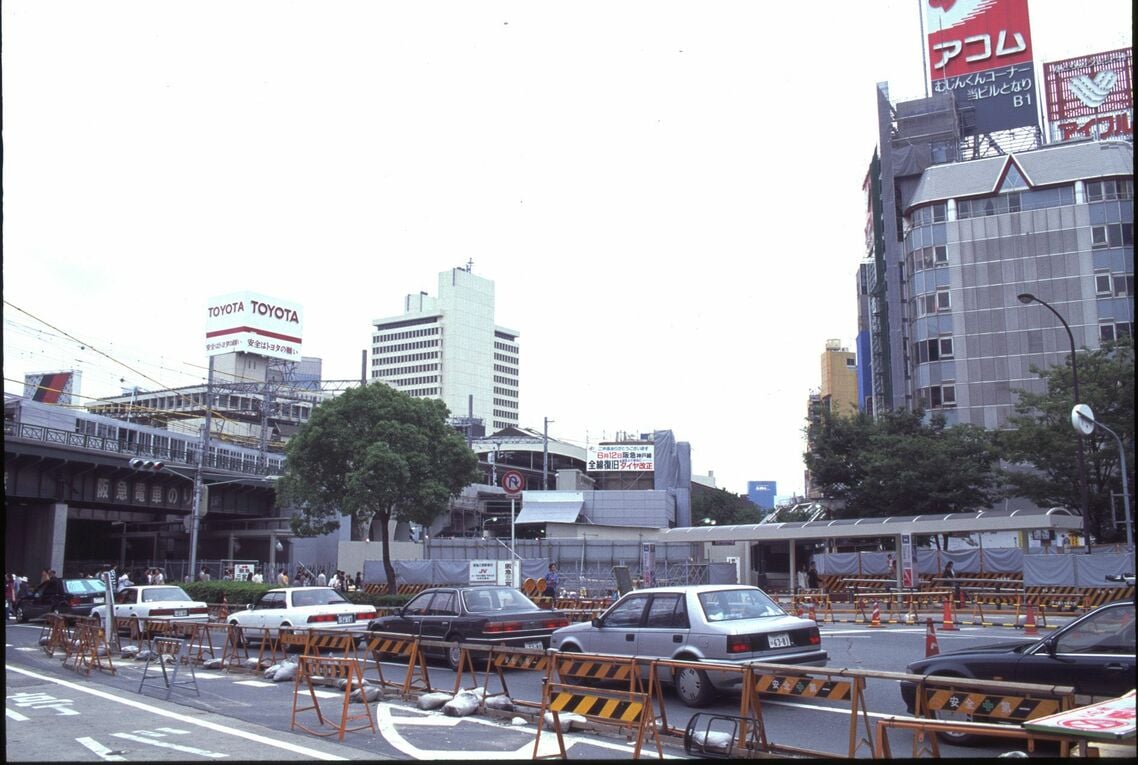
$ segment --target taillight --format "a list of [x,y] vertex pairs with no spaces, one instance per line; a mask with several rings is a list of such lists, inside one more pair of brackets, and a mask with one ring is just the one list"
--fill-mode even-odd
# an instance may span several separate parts
[[751,652],[751,646],[750,639],[745,636],[727,636],[727,654]]
[[568,626],[569,622],[567,618],[557,618],[553,619],[550,619],[543,622],[543,627],[547,629],[557,629],[563,627]]
[[68,601],[68,605],[72,607],[78,607],[81,603],[81,598],[73,596]]
[[308,617],[307,622],[310,623],[316,623],[335,622],[338,618],[333,614],[321,614],[319,615],[313,615]]
[[809,643],[812,645],[820,645],[821,641],[820,637],[820,633],[816,630],[812,630],[809,635]]
[[372,619],[376,618],[376,612],[372,611],[374,612],[358,613],[356,616],[356,621],[369,621]]
[[187,610],[188,613],[193,614],[208,614],[208,607],[200,607],[198,608],[191,608]]
[[522,629],[521,623],[517,622],[491,622],[486,625],[485,632],[490,633],[497,633],[518,631]]

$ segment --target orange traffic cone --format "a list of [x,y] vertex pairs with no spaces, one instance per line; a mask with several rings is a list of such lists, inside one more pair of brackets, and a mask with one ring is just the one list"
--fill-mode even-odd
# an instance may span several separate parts
[[942,630],[947,631],[952,631],[956,630],[953,621],[952,605],[951,598],[946,598],[944,602],[944,609]]
[[883,626],[880,620],[880,610],[879,601],[875,600],[871,617],[871,621],[868,627],[873,628],[879,628]]
[[926,658],[932,656],[939,654],[939,645],[936,636],[932,618],[928,617],[925,624],[927,624],[925,654]]
[[1037,635],[1038,633],[1035,617],[1034,606],[1030,601],[1027,605],[1027,611],[1024,626],[1024,635]]

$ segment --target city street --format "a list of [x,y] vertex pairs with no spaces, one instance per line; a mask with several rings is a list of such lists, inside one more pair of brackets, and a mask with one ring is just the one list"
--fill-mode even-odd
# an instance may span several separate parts
[[[290,730],[294,683],[265,681],[259,674],[197,670],[198,697],[186,688],[177,688],[169,702],[162,699],[164,691],[149,684],[140,695],[141,662],[114,659],[116,674],[94,671],[89,678],[63,667],[59,654],[50,659],[37,645],[40,625],[8,625],[6,647],[6,745],[9,760],[78,761],[393,759],[531,759],[536,731],[535,724],[511,725],[510,715],[449,717],[440,711],[424,712],[390,692],[376,707],[378,733],[365,730],[347,733],[343,742]],[[850,704],[811,699],[803,703],[763,700],[763,715],[768,739],[775,744],[844,755],[850,738]],[[856,625],[838,625],[823,630],[823,640],[831,655],[830,667],[902,672],[906,663],[924,655],[924,627],[894,625],[877,631]],[[603,733],[570,733],[565,738],[572,759],[630,759],[633,748],[614,730]],[[906,714],[894,679],[867,682],[864,701],[868,720]],[[1022,638],[1016,629],[968,627],[938,636],[943,650]],[[683,729],[694,712],[729,715],[739,713],[739,694],[727,694],[702,711],[684,707],[666,688],[664,712],[670,725]],[[542,672],[507,672],[508,689],[515,700],[540,700]],[[1013,747],[999,743],[974,749],[941,746],[942,757],[992,756]],[[434,688],[453,688],[455,675],[440,665],[430,665],[430,681]],[[907,733],[890,734],[894,755],[908,756],[912,743]],[[858,758],[870,758],[865,720],[858,716]],[[664,736],[666,756],[684,756],[681,738]],[[546,731],[541,738],[542,753],[556,754],[556,735]],[[385,665],[386,677],[401,677],[399,664]],[[318,691],[325,699],[343,698],[332,690]],[[650,740],[645,742],[644,756],[655,755]],[[496,678],[491,678],[489,692],[500,690]],[[356,703],[349,714],[362,711]],[[334,716],[340,708],[330,702]]]

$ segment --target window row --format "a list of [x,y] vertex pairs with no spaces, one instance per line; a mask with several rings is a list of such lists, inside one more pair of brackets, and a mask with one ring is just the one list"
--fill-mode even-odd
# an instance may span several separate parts
[[1133,274],[1111,273],[1105,270],[1095,272],[1096,295],[1101,296],[1132,297],[1134,293],[1133,282]]
[[393,386],[398,386],[402,389],[403,386],[412,386],[438,382],[438,375],[425,376],[410,378],[385,378],[386,382]]
[[516,355],[519,353],[519,349],[517,345],[510,343],[494,342],[494,349],[505,351]]
[[919,408],[926,409],[956,408],[955,388],[955,384],[941,384],[917,389],[916,396]]
[[1133,179],[1120,179],[1089,182],[1085,184],[1087,201],[1130,200],[1134,198],[1133,191]]
[[519,394],[516,388],[504,388],[495,386],[493,390],[495,395],[499,395],[508,397],[517,398]]
[[518,409],[519,407],[518,402],[495,398],[494,401],[494,405],[502,407],[509,409]]
[[1031,210],[1073,205],[1075,201],[1074,185],[1061,186],[1021,192],[1004,193],[989,197],[957,200],[956,207],[956,219],[961,220]]
[[435,326],[429,328],[413,330],[401,332],[396,332],[373,336],[373,344],[377,345],[383,342],[388,342],[419,337],[438,335],[441,327]]
[[1128,337],[1132,337],[1132,322],[1122,322],[1106,321],[1099,324],[1100,341],[1113,341]]
[[495,364],[494,367],[494,371],[512,375],[516,376],[518,375],[518,371],[516,367],[508,367],[503,365]]
[[952,359],[954,355],[953,337],[945,336],[917,342],[913,346],[912,358],[915,363],[923,363],[948,359]]
[[518,421],[518,417],[517,413],[495,409],[494,412],[494,417],[501,418],[508,421],[512,424],[516,424]]
[[931,247],[922,248],[911,253],[909,261],[910,273],[926,270],[938,267],[948,266],[947,245],[936,245]]
[[373,367],[393,365],[425,360],[437,360],[439,357],[439,351],[425,353],[407,354],[400,356],[385,358],[373,357],[371,362]]
[[935,292],[919,295],[914,300],[917,316],[921,317],[951,310],[951,299],[949,289],[946,287],[942,288],[938,288]]
[[413,397],[419,397],[423,398],[432,397],[437,397],[439,394],[439,388],[437,387],[430,388],[414,389],[402,391]]
[[379,355],[410,350],[416,350],[426,348],[438,348],[441,342],[437,339],[426,341],[417,341],[413,342],[388,345],[379,345],[374,347],[373,352],[375,355]]
[[495,353],[493,358],[497,361],[500,361],[514,365],[518,365],[519,361],[517,356]]
[[1091,226],[1092,240],[1092,249],[1101,249],[1110,247],[1133,246],[1133,223],[1113,223]]
[[426,372],[437,372],[439,369],[439,363],[423,364],[378,370],[380,374],[385,377],[389,377]]
[[496,375],[492,379],[496,383],[505,385],[518,386],[518,381],[516,377],[516,371],[513,371],[514,377],[507,377]]

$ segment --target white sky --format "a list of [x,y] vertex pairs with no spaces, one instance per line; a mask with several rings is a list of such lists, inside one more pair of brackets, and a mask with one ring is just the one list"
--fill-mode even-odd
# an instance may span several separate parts
[[[123,384],[155,389],[204,381],[204,308],[208,298],[243,289],[299,302],[305,310],[304,354],[323,358],[325,379],[356,379],[375,318],[399,314],[405,293],[435,292],[438,272],[473,261],[473,272],[496,283],[496,323],[521,331],[521,424],[576,443],[664,428],[691,444],[694,473],[714,472],[720,487],[743,494],[748,480],[777,480],[779,497],[803,492],[802,439],[807,396],[820,385],[820,356],[829,337],[852,349],[856,330],[855,273],[864,253],[862,183],[877,140],[875,86],[886,80],[895,101],[924,95],[919,2],[418,2],[66,2],[6,0],[3,4],[4,390],[19,393],[25,373],[79,368],[84,397],[118,395]],[[1133,44],[1130,0],[1029,0],[1037,64]]]

